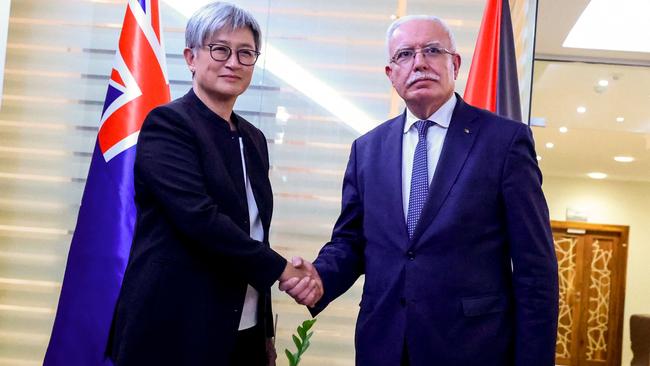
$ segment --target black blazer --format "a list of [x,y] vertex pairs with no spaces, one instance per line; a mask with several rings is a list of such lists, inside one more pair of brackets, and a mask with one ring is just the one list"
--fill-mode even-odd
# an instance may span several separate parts
[[268,247],[268,235],[272,212],[272,193],[268,175],[269,167],[266,140],[262,132],[239,116],[232,115],[244,144],[246,166],[264,230],[263,243],[249,237],[249,218],[238,139],[230,130],[226,122],[213,112],[190,90],[185,96],[150,112],[144,122],[139,136],[134,172],[137,215],[135,232],[130,256],[114,317],[107,353],[119,365],[226,365],[236,337],[247,286],[251,284],[260,292],[259,316],[268,336],[272,335],[270,287],[279,277],[286,264],[285,259]]

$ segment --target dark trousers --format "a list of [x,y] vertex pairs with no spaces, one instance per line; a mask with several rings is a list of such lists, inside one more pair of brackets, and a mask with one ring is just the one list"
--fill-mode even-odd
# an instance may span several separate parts
[[265,339],[263,327],[259,324],[251,328],[239,331],[236,340],[235,347],[231,355],[230,366],[267,366],[267,360]]
[[410,364],[406,342],[405,342],[403,347],[402,358],[400,364],[400,366],[409,366]]

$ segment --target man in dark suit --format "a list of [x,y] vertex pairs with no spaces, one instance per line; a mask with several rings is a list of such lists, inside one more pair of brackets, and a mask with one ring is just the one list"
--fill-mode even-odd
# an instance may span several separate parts
[[293,264],[305,264],[323,284],[324,296],[308,291],[296,279],[281,282],[280,287],[294,296],[298,302],[310,305],[314,316],[343,293],[363,274],[365,279],[355,339],[357,365],[532,366],[553,366],[558,310],[558,287],[557,268],[548,215],[530,129],[525,124],[505,119],[467,104],[453,90],[461,61],[450,30],[439,18],[425,16],[402,17],[392,24],[387,34],[390,61],[384,70],[406,105],[406,111],[357,139],[353,144],[343,183],[342,210],[333,230],[331,241],[324,246],[313,264],[297,258]]
[[183,97],[153,110],[147,117],[140,132],[134,171],[137,218],[133,243],[114,318],[107,352],[117,366],[168,365],[237,365],[256,366],[275,365],[275,351],[270,338],[273,334],[270,287],[277,279],[300,278],[314,286],[312,281],[269,247],[269,228],[273,205],[271,188],[268,176],[269,162],[266,140],[262,132],[233,111],[235,101],[249,86],[260,47],[260,27],[248,12],[227,3],[211,3],[198,10],[188,21],[184,54],[192,79],[192,89]]

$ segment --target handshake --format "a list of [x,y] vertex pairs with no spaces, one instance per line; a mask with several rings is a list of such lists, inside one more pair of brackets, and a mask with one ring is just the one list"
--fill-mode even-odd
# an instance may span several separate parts
[[287,263],[285,269],[279,279],[279,289],[285,292],[293,298],[297,303],[312,307],[320,300],[324,292],[322,281],[314,265],[300,257],[293,257],[291,263]]

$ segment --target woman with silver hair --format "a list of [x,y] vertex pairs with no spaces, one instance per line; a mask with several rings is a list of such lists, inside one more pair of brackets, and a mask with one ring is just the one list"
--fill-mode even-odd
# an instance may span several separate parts
[[198,10],[188,21],[184,56],[192,76],[192,88],[183,97],[153,110],[144,121],[139,137],[134,171],[136,204],[138,209],[133,243],[114,317],[107,353],[117,366],[138,365],[275,365],[275,351],[270,340],[273,335],[270,287],[277,279],[301,278],[306,297],[315,296],[320,290],[304,269],[296,269],[269,246],[269,228],[272,211],[272,192],[268,176],[269,164],[266,140],[262,132],[233,111],[234,102],[249,86],[260,49],[260,26],[249,13],[231,4],[211,3]]

